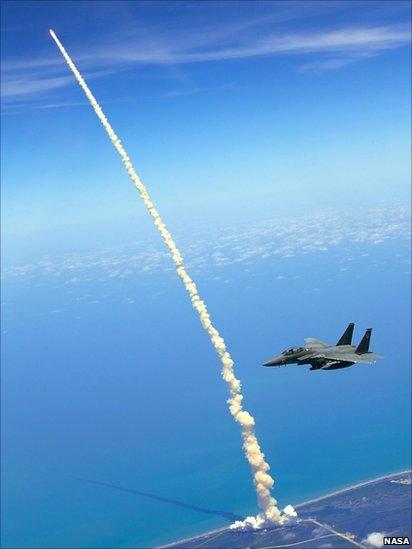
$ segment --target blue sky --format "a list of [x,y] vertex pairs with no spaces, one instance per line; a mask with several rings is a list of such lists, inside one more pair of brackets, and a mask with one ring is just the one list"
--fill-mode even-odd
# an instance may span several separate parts
[[409,200],[410,162],[410,63],[410,4],[406,2],[50,2],[6,2],[2,4],[3,221],[10,243],[23,252],[32,246],[32,235],[47,245],[55,237],[63,248],[71,239],[77,241],[84,230],[108,233],[132,222],[138,230],[151,229],[136,205],[137,197],[105,135],[49,35],[48,28],[53,28],[89,83],[168,222],[206,224],[223,219],[232,222],[298,211],[362,204],[404,203]]

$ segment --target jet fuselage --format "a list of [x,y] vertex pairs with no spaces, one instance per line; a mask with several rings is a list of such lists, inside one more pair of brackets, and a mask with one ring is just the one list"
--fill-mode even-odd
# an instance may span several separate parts
[[319,340],[311,338],[305,340],[305,346],[289,349],[263,364],[268,367],[294,364],[311,366],[310,370],[324,369],[331,370],[345,368],[358,362],[365,363],[373,363],[379,357],[368,351],[372,329],[368,329],[358,346],[351,345],[354,326],[351,322],[336,345],[330,345]]

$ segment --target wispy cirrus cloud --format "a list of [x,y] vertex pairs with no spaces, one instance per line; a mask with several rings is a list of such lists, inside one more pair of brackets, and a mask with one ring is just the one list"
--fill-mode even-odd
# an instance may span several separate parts
[[[409,26],[397,24],[348,25],[332,28],[323,27],[315,30],[284,30],[276,17],[262,16],[253,19],[207,23],[184,30],[160,26],[137,25],[127,30],[99,38],[100,42],[84,51],[74,47],[74,57],[90,79],[139,66],[176,67],[192,64],[220,62],[266,56],[300,56],[295,66],[296,70],[317,72],[336,69],[380,54],[386,51],[410,44],[411,35]],[[2,94],[6,105],[24,97],[37,97],[44,93],[62,88],[72,83],[72,77],[66,73],[65,68],[57,54],[45,58],[5,59],[3,63]],[[199,86],[193,85],[194,94]],[[172,96],[179,92],[169,92]],[[167,92],[161,95],[167,98]]]
[[[4,71],[5,79],[2,83],[2,96],[3,100],[19,98],[26,96],[30,96],[38,94],[63,87],[73,82],[73,77],[70,75],[57,75],[48,71],[36,73],[8,73]],[[90,79],[106,76],[116,71],[108,69],[102,70],[90,71],[88,77]]]
[[2,91],[3,99],[12,98],[23,96],[32,95],[62,87],[68,84],[72,81],[71,75],[67,76],[49,76],[41,77],[18,75],[16,77],[10,76],[9,77],[4,84]]
[[410,42],[411,36],[410,30],[404,26],[393,27],[387,26],[372,27],[344,28],[331,31],[324,31],[308,33],[283,33],[271,32],[244,40],[237,36],[237,43],[229,47],[215,43],[212,48],[205,48],[201,51],[192,51],[198,48],[195,42],[185,44],[181,44],[179,48],[172,47],[167,50],[155,50],[143,51],[132,47],[127,51],[108,51],[99,53],[109,60],[117,60],[125,62],[134,62],[159,64],[176,63],[187,63],[231,60],[265,55],[322,53],[327,52],[347,53],[352,56],[359,55],[361,59],[367,53],[382,51],[405,45]]

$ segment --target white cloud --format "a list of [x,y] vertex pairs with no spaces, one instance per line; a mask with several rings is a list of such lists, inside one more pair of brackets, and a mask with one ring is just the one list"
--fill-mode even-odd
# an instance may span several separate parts
[[[180,235],[179,240],[189,270],[196,274],[200,272],[207,277],[228,281],[226,269],[233,265],[244,265],[242,270],[260,262],[273,263],[283,259],[290,261],[291,256],[299,257],[303,254],[324,254],[327,247],[330,253],[342,246],[350,246],[351,256],[346,252],[340,252],[342,264],[338,271],[342,276],[354,270],[349,268],[357,257],[354,251],[358,250],[359,257],[365,257],[365,246],[379,246],[391,240],[410,238],[409,206],[391,208],[362,208],[361,215],[356,211],[335,211],[315,213],[297,218],[278,219],[253,225],[232,227],[232,234],[220,233],[207,240],[200,234]],[[139,242],[116,249],[42,260],[3,268],[3,275],[29,279],[45,275],[58,278],[65,284],[74,285],[95,280],[98,271],[100,281],[120,280],[137,276],[150,276],[154,273],[171,271],[172,267],[166,251],[162,250],[162,242],[154,240]],[[392,260],[404,268],[405,255],[400,255]],[[288,275],[281,272],[273,277],[282,282]]]
[[[332,31],[323,31],[311,33],[270,33],[265,36],[256,37],[251,42],[233,46],[228,48],[219,48],[208,51],[191,53],[183,50],[171,52],[166,58],[152,56],[151,63],[157,63],[172,62],[177,63],[200,62],[245,58],[266,55],[308,53],[337,52],[350,54],[350,59],[363,58],[369,52],[378,52],[407,44],[411,39],[410,31],[404,27],[379,26],[381,27],[372,27],[344,28]],[[132,52],[129,60],[136,60]]]
[[[403,25],[368,25],[350,26],[306,32],[281,29],[276,22],[276,17],[263,16],[241,20],[225,20],[223,24],[208,24],[204,21],[193,28],[180,32],[178,28],[158,27],[151,28],[138,26],[134,30],[120,33],[116,36],[100,36],[100,44],[86,51],[75,50],[74,56],[88,79],[104,76],[140,65],[152,65],[174,68],[174,78],[188,81],[176,67],[191,63],[218,62],[264,56],[305,54],[310,57],[306,63],[300,64],[297,70],[317,72],[325,70],[334,70],[344,66],[379,54],[384,51],[404,46],[410,42],[410,29]],[[11,60],[3,60],[2,91],[4,101],[12,103],[25,97],[31,98],[72,84],[73,80],[57,56],[53,55],[47,58]],[[169,97],[196,92],[208,89],[191,85],[187,91],[178,89],[162,94]],[[233,84],[221,83],[212,89],[226,89]],[[49,108],[54,104],[60,106],[61,102],[48,102]]]
[[62,87],[72,83],[73,79],[71,75],[54,77],[46,75],[44,78],[32,76],[33,77],[20,75],[15,77],[6,75],[2,83],[2,96],[5,100],[10,97],[14,97],[24,95],[32,95],[41,92]]
[[383,547],[383,539],[384,535],[383,533],[373,532],[368,535],[363,541],[363,543],[365,543],[369,546],[378,548]]

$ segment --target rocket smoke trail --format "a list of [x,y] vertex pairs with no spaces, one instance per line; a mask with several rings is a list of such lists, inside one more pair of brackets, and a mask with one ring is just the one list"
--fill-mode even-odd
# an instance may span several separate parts
[[54,32],[50,30],[51,35],[88,99],[114,146],[118,152],[131,180],[138,191],[145,205],[165,243],[175,264],[177,273],[184,285],[194,308],[198,313],[202,326],[208,334],[222,364],[222,376],[228,386],[230,395],[227,402],[231,413],[235,420],[240,426],[244,449],[246,457],[251,467],[259,505],[261,512],[255,517],[249,517],[242,522],[238,521],[232,526],[239,529],[256,528],[276,524],[283,524],[291,517],[296,516],[294,509],[289,504],[282,512],[278,509],[276,500],[272,497],[270,490],[275,482],[268,472],[270,468],[260,447],[254,431],[255,420],[250,413],[243,409],[242,403],[243,397],[241,390],[241,384],[234,374],[234,364],[223,339],[212,323],[206,306],[199,296],[196,285],[186,272],[182,256],[175,244],[172,237],[153,204],[145,186],[140,179],[133,166],[128,155],[89,88]]

